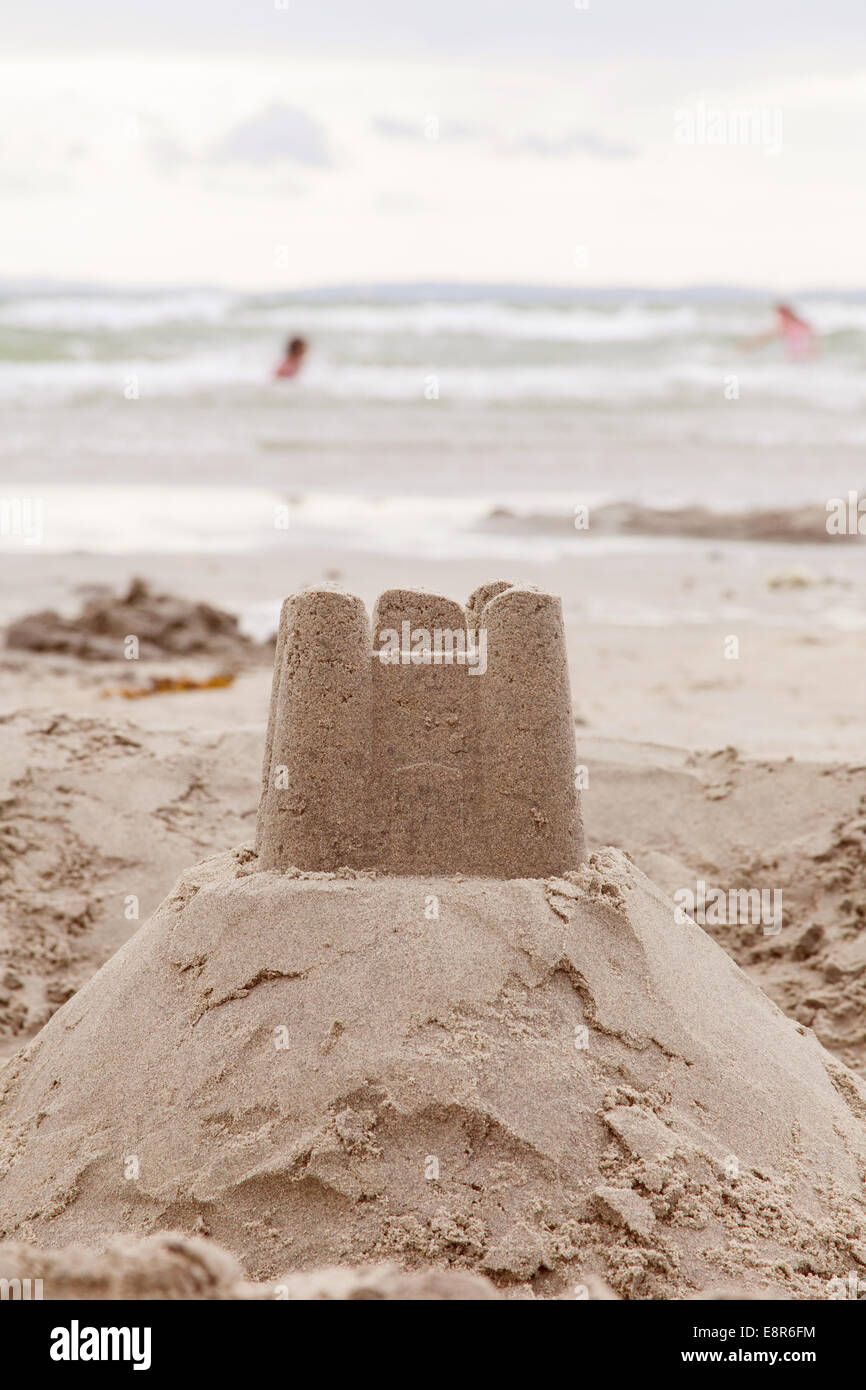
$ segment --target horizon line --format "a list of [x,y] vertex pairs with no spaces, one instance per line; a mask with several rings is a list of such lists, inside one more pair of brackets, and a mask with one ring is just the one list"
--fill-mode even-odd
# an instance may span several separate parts
[[748,297],[778,299],[836,296],[866,296],[866,286],[847,285],[843,286],[812,285],[783,289],[777,287],[700,281],[673,285],[645,283],[613,283],[594,285],[573,285],[535,282],[522,280],[509,281],[457,280],[452,279],[368,280],[320,283],[306,286],[254,288],[211,282],[177,281],[143,283],[71,279],[24,274],[20,275],[0,275],[0,293],[63,294],[120,294],[147,295],[181,293],[215,293],[267,299],[293,299],[432,294],[447,296],[508,295],[579,299],[641,294],[660,297],[701,296],[708,298]]

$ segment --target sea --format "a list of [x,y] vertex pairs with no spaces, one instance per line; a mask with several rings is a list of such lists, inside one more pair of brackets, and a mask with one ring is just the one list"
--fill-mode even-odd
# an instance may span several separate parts
[[[489,515],[568,516],[578,508],[619,501],[654,508],[702,506],[721,511],[790,510],[866,488],[866,292],[810,291],[790,300],[816,329],[816,354],[809,361],[789,361],[779,343],[756,347],[753,340],[772,326],[773,293],[719,288],[584,290],[469,285],[351,286],[293,293],[250,293],[211,288],[125,289],[0,282],[0,500],[36,499],[44,520],[41,544],[54,551],[254,551],[273,542],[275,510],[289,508],[297,544],[333,541],[363,549],[431,554],[544,555],[575,545],[575,537],[544,527],[484,529]],[[287,338],[298,335],[310,343],[305,368],[295,380],[275,381],[272,374]]]

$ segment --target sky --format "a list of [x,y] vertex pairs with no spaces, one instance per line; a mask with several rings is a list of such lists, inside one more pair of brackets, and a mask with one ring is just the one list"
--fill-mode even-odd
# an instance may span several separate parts
[[724,6],[687,0],[359,0],[151,0],[122,6],[102,0],[41,0],[38,6],[7,6],[0,26],[0,275],[128,285],[210,284],[272,290],[346,283],[434,280],[587,286],[616,285],[740,284],[783,291],[812,286],[863,287],[866,222],[866,7],[861,0],[726,0]]

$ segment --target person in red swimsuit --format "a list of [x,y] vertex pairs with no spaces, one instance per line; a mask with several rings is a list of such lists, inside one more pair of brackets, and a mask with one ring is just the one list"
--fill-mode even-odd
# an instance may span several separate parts
[[303,338],[294,337],[287,344],[284,357],[275,370],[274,375],[275,379],[282,378],[292,378],[298,375],[303,361],[308,349],[308,344]]
[[795,360],[801,360],[813,355],[815,348],[815,337],[813,328],[807,321],[796,314],[787,304],[780,303],[775,306],[776,326],[771,330],[748,341],[743,346],[747,348],[756,348],[780,338],[784,343],[789,357]]

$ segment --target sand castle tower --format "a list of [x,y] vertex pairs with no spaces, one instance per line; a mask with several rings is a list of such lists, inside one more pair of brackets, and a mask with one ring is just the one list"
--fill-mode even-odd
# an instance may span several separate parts
[[369,867],[396,874],[453,873],[500,878],[543,877],[576,868],[586,858],[579,803],[575,782],[575,741],[560,600],[535,589],[497,581],[474,592],[465,608],[450,599],[418,590],[390,590],[379,596],[370,624],[360,599],[332,587],[309,588],[284,601],[278,634],[257,831],[260,862],[264,869],[330,870]]

